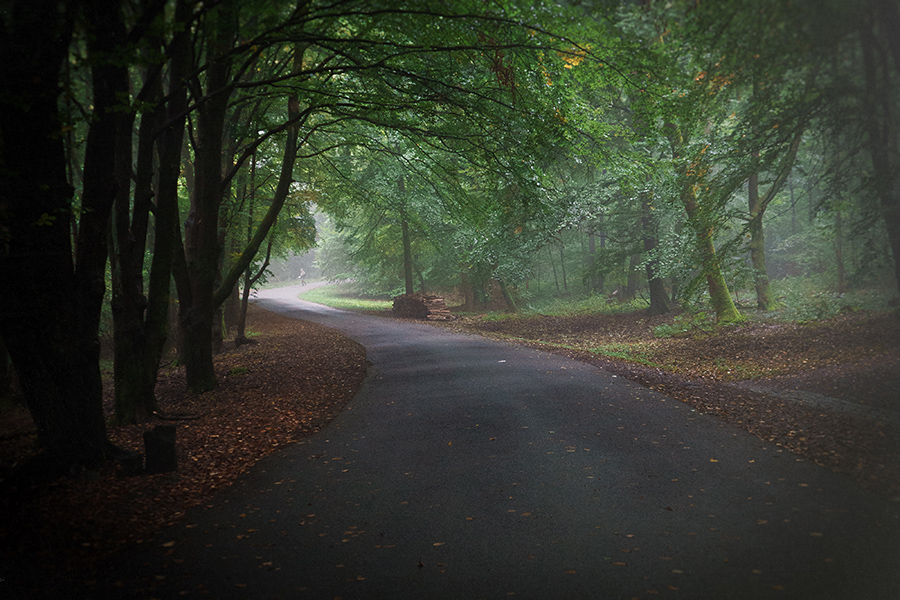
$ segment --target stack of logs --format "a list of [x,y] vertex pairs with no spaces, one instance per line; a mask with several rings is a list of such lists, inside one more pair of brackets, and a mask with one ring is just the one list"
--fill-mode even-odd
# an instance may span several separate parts
[[435,321],[448,321],[454,318],[447,307],[443,298],[438,296],[418,294],[404,294],[393,299],[393,306],[392,311],[395,316]]

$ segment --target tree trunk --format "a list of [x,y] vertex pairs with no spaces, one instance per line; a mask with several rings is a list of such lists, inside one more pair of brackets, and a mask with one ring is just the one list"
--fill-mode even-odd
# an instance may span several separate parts
[[[252,274],[251,265],[247,265],[244,276],[244,283],[239,312],[237,326],[236,344],[240,345],[249,341],[246,336],[246,319],[250,293],[254,284],[261,278],[269,264],[273,242],[270,235],[265,259],[263,264],[255,276]],[[253,239],[254,209],[256,197],[256,176],[257,158],[255,152],[251,161],[249,191],[247,234],[247,244],[251,243]]]
[[835,219],[834,223],[835,231],[835,238],[833,242],[837,272],[836,292],[841,295],[846,291],[844,253],[843,250],[843,234],[842,211],[838,207],[835,212]]
[[[592,294],[596,293],[603,294],[603,278],[599,273],[597,262],[598,257],[597,248],[597,232],[591,231],[588,237],[588,275],[590,283],[590,291]],[[603,248],[605,244],[605,237],[600,233],[600,247]]]
[[464,298],[465,311],[475,311],[475,300],[473,287],[470,280],[469,273],[464,269],[460,274],[460,285]]
[[553,259],[552,247],[548,246],[548,253],[554,279],[554,281],[557,292],[560,292],[560,286],[555,263]]
[[[405,294],[410,295],[414,294],[413,266],[412,259],[411,242],[408,222],[405,211],[401,209],[401,231],[403,251],[403,267]],[[404,180],[403,176],[398,178],[398,190],[401,202],[405,202],[406,193]]]
[[[709,216],[702,211],[696,196],[693,177],[689,176],[689,168],[687,164],[683,164],[678,167],[678,175],[681,180],[680,200],[685,209],[689,225],[694,233],[700,255],[702,272],[706,279],[711,302],[719,323],[729,323],[743,321],[743,317],[737,309],[729,291],[714,244],[714,230]],[[673,158],[679,161],[684,143],[683,135],[674,124],[667,123],[665,127],[672,147]]]
[[0,335],[0,403],[4,403],[12,400],[14,392],[13,387],[13,375],[14,371],[7,347]]
[[713,231],[712,227],[704,225],[692,187],[688,186],[682,190],[682,198],[688,217],[689,222],[694,230],[701,258],[701,263],[712,305],[719,323],[729,323],[741,321],[743,317],[737,309],[729,291],[713,241]]
[[401,226],[403,250],[403,266],[405,293],[411,296],[414,292],[414,284],[410,235],[408,223],[405,217],[402,217]]
[[642,223],[644,250],[646,257],[646,269],[650,298],[650,306],[647,312],[651,315],[660,315],[670,312],[670,308],[663,278],[659,276],[659,260],[655,254],[658,246],[657,233],[658,229],[649,194],[642,193]]
[[596,292],[598,287],[596,281],[595,269],[596,263],[596,234],[591,230],[588,234],[588,255],[586,261],[586,277],[588,281],[588,292],[592,294]]
[[[183,268],[185,276],[179,285],[180,317],[184,346],[182,354],[185,364],[189,390],[196,392],[212,389],[217,384],[212,359],[211,335],[215,311],[226,300],[265,240],[289,194],[299,145],[299,129],[303,119],[309,116],[310,110],[301,111],[297,95],[289,93],[285,148],[280,173],[273,200],[258,226],[249,244],[219,279],[217,272],[219,249],[217,241],[219,207],[222,199],[223,183],[221,156],[228,94],[223,91],[211,99],[199,116],[198,146],[196,150],[196,191],[192,208],[185,227],[185,261],[183,265],[176,264],[176,274]],[[229,90],[230,61],[226,58],[235,28],[233,6],[221,5],[218,9],[228,8],[220,18],[223,26],[219,28],[213,56],[221,56],[208,70],[208,89],[213,90]],[[300,73],[306,45],[300,44],[294,58],[294,73]]]
[[568,293],[567,278],[567,274],[565,265],[564,244],[560,239],[559,244],[560,266],[561,271],[563,286],[563,290]]
[[497,281],[501,294],[506,306],[506,311],[510,313],[514,313],[518,312],[518,308],[514,299],[503,278],[498,278],[494,280]]
[[[147,361],[147,343],[144,320],[147,303],[143,282],[143,266],[151,206],[153,171],[153,141],[163,116],[159,106],[142,114],[138,134],[133,213],[130,189],[126,184],[119,190],[112,217],[111,237],[113,248],[110,260],[111,266],[115,399],[115,421],[118,425],[145,421],[157,407],[153,386],[157,377]],[[131,135],[122,135],[117,153],[121,181],[127,182],[131,167]],[[157,75],[144,80],[145,89],[156,88],[153,99],[159,102],[163,92]]]
[[245,284],[243,289],[238,324],[238,332],[235,341],[238,345],[249,341],[245,334],[246,319],[250,293],[252,288],[255,284],[263,275],[270,264],[270,260],[272,247],[272,239],[270,238],[264,262],[256,274],[251,276],[251,271],[249,267],[246,272]]
[[211,62],[207,69],[207,92],[210,97],[200,106],[197,116],[197,141],[195,149],[195,187],[185,228],[184,253],[189,292],[188,297],[179,296],[180,304],[179,320],[183,335],[185,367],[188,390],[195,393],[213,389],[217,383],[213,363],[212,328],[217,307],[212,299],[216,288],[219,260],[221,249],[218,242],[218,216],[223,197],[223,139],[230,89],[231,58],[229,53],[236,28],[236,8],[226,2],[211,10],[216,19],[207,46],[207,55]]
[[[779,173],[770,188],[762,198],[759,196],[758,173],[754,172],[750,177],[748,183],[748,197],[750,244],[749,244],[751,263],[754,270],[754,281],[757,298],[757,309],[762,310],[771,310],[777,307],[772,297],[770,283],[767,272],[765,256],[765,239],[763,225],[764,214],[769,204],[789,179],[799,148],[802,137],[802,132],[798,132],[791,144],[783,162]],[[752,152],[753,158],[759,158],[759,152]]]
[[[168,100],[165,109],[161,103],[153,114],[145,113],[142,117],[139,134],[133,216],[129,224],[127,198],[120,198],[114,214],[114,236],[118,255],[114,263],[113,309],[115,344],[114,378],[115,382],[115,421],[121,424],[143,422],[159,409],[155,394],[158,369],[168,336],[171,276],[175,237],[178,226],[178,184],[187,98],[182,81],[190,66],[190,34],[177,28],[169,49],[170,67]],[[143,257],[145,252],[150,205],[154,139],[158,163],[153,252],[146,298],[143,293]],[[182,0],[176,7],[176,23],[185,23],[190,17],[190,7]],[[159,80],[144,84],[157,86],[156,101],[164,97]]]
[[[769,280],[767,273],[765,257],[765,242],[762,218],[764,210],[760,202],[758,186],[758,173],[753,173],[750,177],[748,183],[748,204],[750,221],[749,226],[750,239],[749,247],[751,262],[754,273],[754,282],[757,300],[757,310],[769,311],[773,303]],[[758,159],[760,152],[752,152],[753,156]]]
[[627,276],[626,285],[623,291],[622,300],[629,302],[635,299],[637,294],[638,279],[637,275],[638,271],[638,267],[641,261],[639,254],[632,254],[629,258],[627,268]]
[[895,81],[900,63],[900,46],[896,39],[896,26],[900,24],[900,17],[895,6],[881,0],[875,0],[870,5],[879,11],[877,20],[872,10],[867,11],[862,20],[860,33],[863,52],[863,69],[865,78],[864,111],[869,153],[871,157],[876,191],[886,225],[894,262],[895,282],[900,292],[900,186],[898,140],[895,88]]
[[[0,154],[4,175],[0,179],[0,210],[4,251],[0,255],[0,334],[5,341],[43,448],[60,464],[95,463],[108,456],[111,447],[107,441],[102,402],[98,330],[101,304],[105,289],[108,220],[117,189],[115,152],[120,123],[118,94],[128,91],[123,67],[97,64],[92,71],[94,114],[88,136],[78,247],[74,262],[69,218],[73,191],[66,178],[66,159],[58,109],[60,68],[67,56],[77,5],[37,3],[6,16],[9,27],[0,38],[0,75],[6,96],[18,99],[0,111],[0,129],[3,139]],[[115,55],[123,30],[117,5],[91,1],[85,5],[87,21],[93,25],[88,55]]]

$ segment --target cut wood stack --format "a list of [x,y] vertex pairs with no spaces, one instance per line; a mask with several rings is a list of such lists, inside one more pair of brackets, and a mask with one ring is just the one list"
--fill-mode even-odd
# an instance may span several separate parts
[[436,321],[447,321],[453,319],[453,315],[447,307],[443,298],[438,296],[418,294],[404,294],[393,299],[393,306],[392,311],[394,315],[401,317],[412,318]]

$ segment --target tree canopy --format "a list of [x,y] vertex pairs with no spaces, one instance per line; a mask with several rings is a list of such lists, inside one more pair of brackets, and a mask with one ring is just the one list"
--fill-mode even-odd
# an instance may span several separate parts
[[553,287],[629,299],[646,289],[651,312],[665,312],[678,303],[709,303],[721,323],[741,320],[733,292],[751,287],[761,310],[778,308],[768,280],[810,270],[832,279],[837,292],[889,270],[900,287],[900,208],[897,117],[900,7],[892,0],[796,2],[765,0],[599,2],[370,0],[262,0],[207,3],[190,0],[9,1],[2,10],[0,124],[0,328],[43,443],[56,456],[96,462],[114,451],[106,442],[101,403],[99,327],[104,313],[113,321],[118,421],[143,420],[158,411],[152,391],[172,321],[191,391],[210,390],[216,383],[211,359],[244,281],[244,298],[275,256],[306,250],[316,242],[314,214],[318,215],[319,265],[333,277],[351,277],[370,292],[456,290],[469,307],[494,298],[513,311],[552,275]]

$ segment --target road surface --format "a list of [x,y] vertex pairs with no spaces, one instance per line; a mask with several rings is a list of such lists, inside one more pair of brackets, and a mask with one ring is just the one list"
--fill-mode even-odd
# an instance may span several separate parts
[[357,396],[329,426],[302,442],[265,459],[230,488],[159,537],[154,549],[123,558],[122,569],[139,571],[144,582],[131,585],[134,597],[238,599],[291,598],[359,599],[502,598],[570,599],[641,598],[766,598],[855,599],[900,598],[900,504],[862,492],[853,482],[628,380],[566,358],[429,326],[344,312],[296,300],[299,286],[259,292],[259,305],[270,310],[335,327],[366,347],[371,372]]

